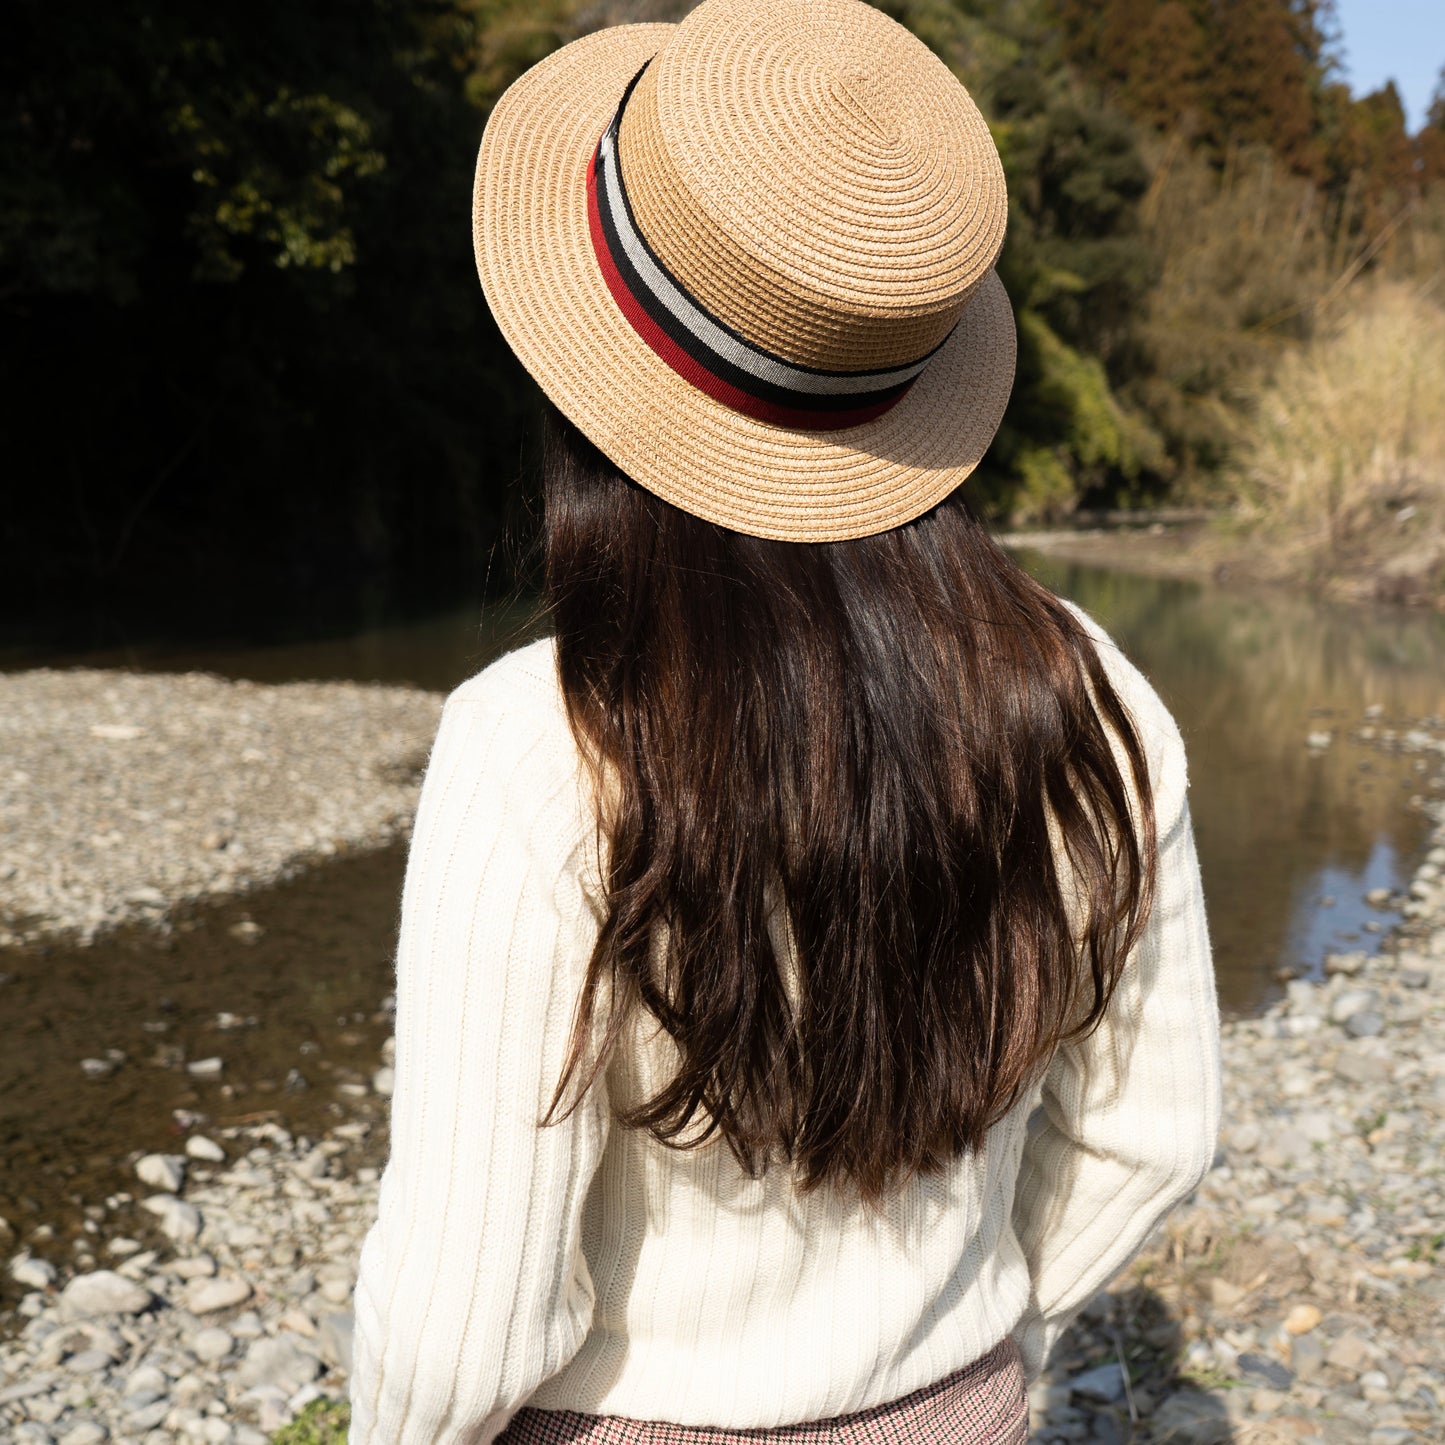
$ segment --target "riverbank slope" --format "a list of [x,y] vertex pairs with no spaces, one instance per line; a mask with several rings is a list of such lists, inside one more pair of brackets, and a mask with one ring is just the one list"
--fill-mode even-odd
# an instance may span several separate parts
[[1001,530],[994,537],[1007,548],[1028,548],[1063,561],[1147,575],[1213,582],[1232,589],[1284,588],[1347,603],[1382,602],[1445,612],[1445,534],[1404,532],[1357,539],[1348,549],[1332,553],[1305,539],[1273,536],[1246,529],[1224,514],[1178,522],[1151,521],[1147,512],[1136,521],[1095,526],[1082,519],[1079,525]]

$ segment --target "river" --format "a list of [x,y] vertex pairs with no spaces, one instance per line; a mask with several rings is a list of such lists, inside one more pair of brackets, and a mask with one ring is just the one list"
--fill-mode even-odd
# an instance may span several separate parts
[[[1192,806],[1223,1008],[1230,1014],[1253,1013],[1279,992],[1282,969],[1318,976],[1328,950],[1372,947],[1398,914],[1364,904],[1366,891],[1403,885],[1423,847],[1426,821],[1410,801],[1423,785],[1414,759],[1354,739],[1369,707],[1375,728],[1407,729],[1417,719],[1445,713],[1445,618],[1392,610],[1330,607],[1283,594],[1239,595],[1211,585],[1126,575],[1021,551],[1018,558],[1042,581],[1092,611],[1149,677],[1179,721],[1189,750]],[[379,1114],[382,1101],[359,1097],[390,1024],[379,1006],[391,988],[391,954],[404,855],[397,849],[332,861],[297,880],[223,903],[183,910],[169,938],[129,928],[90,947],[46,944],[44,970],[22,969],[5,992],[12,1039],[0,1084],[0,1213],[27,1230],[39,1219],[57,1225],[57,1244],[80,1224],[83,1202],[118,1186],[117,1165],[129,1151],[165,1148],[174,1110],[198,1106],[170,1068],[129,1069],[99,1087],[81,1079],[75,1061],[109,1046],[141,1061],[159,1049],[182,1047],[189,1058],[225,1052],[228,1077],[217,1122],[275,1111],[295,1127],[322,1129],[345,1109]],[[260,647],[194,650],[144,648],[64,660],[168,670],[194,668],[262,681],[314,678],[399,681],[447,690],[533,630],[527,610],[464,610],[355,637]],[[1328,746],[1308,746],[1309,734],[1331,734]]]

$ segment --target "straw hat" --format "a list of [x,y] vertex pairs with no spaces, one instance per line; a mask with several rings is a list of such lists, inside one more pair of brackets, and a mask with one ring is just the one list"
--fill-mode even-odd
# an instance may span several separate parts
[[481,140],[474,199],[474,240],[482,286],[505,337],[546,393],[624,473],[674,505],[736,531],[788,541],[833,541],[884,531],[927,511],[973,471],[997,429],[1013,382],[1016,337],[1008,299],[994,269],[1007,222],[1004,173],[982,115],[952,73],[909,31],[860,0],[705,0],[680,23],[614,26],[565,46],[524,74],[499,100]]

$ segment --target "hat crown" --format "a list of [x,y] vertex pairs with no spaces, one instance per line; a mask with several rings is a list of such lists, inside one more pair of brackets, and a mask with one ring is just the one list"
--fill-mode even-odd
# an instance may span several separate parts
[[866,371],[911,362],[941,343],[997,259],[1007,219],[1002,165],[979,110],[947,67],[905,28],[859,0],[706,0],[678,26],[641,78],[624,111],[618,142],[622,169],[639,231],[662,262],[699,303],[750,341],[796,364],[825,370]]

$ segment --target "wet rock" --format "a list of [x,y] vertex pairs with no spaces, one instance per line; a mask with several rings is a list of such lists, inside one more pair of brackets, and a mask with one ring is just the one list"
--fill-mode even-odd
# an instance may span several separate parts
[[1327,975],[1355,976],[1363,970],[1366,960],[1366,954],[1360,950],[1343,953],[1332,953],[1325,956],[1324,963],[1324,970]]
[[374,1072],[372,1076],[372,1089],[378,1095],[384,1097],[391,1097],[394,1091],[395,1073],[393,1068],[389,1066],[383,1066]]
[[49,1288],[57,1279],[57,1271],[48,1261],[26,1255],[18,1257],[11,1263],[10,1273],[17,1282],[31,1289],[40,1290]]
[[143,1200],[141,1206],[157,1217],[162,1232],[179,1245],[190,1244],[200,1235],[202,1220],[199,1210],[193,1205],[168,1194],[159,1194]]
[[189,1061],[186,1065],[186,1072],[195,1078],[206,1079],[217,1079],[224,1073],[224,1061],[218,1057],[208,1057],[201,1059]]
[[212,1140],[204,1136],[194,1135],[186,1141],[186,1154],[193,1159],[213,1163],[224,1163],[227,1157],[223,1148]]
[[175,1155],[147,1154],[137,1161],[135,1167],[137,1178],[143,1183],[154,1189],[172,1194],[178,1193],[184,1184],[186,1164],[184,1157]]
[[106,1078],[115,1072],[116,1064],[108,1059],[90,1057],[80,1060],[79,1067],[86,1077],[97,1080]]

